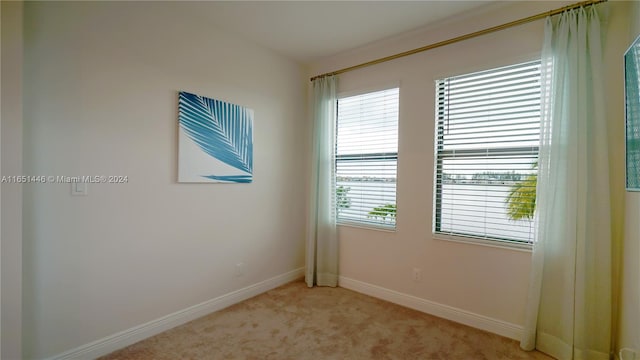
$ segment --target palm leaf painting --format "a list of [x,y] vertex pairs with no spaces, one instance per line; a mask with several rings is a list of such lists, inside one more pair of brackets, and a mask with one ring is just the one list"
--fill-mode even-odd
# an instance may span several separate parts
[[[246,183],[252,181],[253,161],[253,110],[237,105],[185,92],[179,92],[179,121],[181,133],[187,136],[180,139],[180,181],[193,182],[223,182]],[[196,147],[181,143],[188,140],[197,146]],[[198,151],[202,154],[192,154]]]

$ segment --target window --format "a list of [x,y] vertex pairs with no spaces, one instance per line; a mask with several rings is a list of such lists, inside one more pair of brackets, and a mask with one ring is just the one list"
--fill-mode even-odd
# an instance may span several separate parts
[[436,137],[434,230],[436,234],[476,238],[523,244],[530,244],[533,240],[533,212],[535,205],[538,149],[540,128],[540,61],[521,64],[448,78],[437,81],[437,122]]
[[398,134],[399,89],[395,88],[338,99],[336,135],[336,154],[335,167],[336,177],[335,200],[338,224],[352,224],[376,227],[395,228],[396,220],[396,182]]

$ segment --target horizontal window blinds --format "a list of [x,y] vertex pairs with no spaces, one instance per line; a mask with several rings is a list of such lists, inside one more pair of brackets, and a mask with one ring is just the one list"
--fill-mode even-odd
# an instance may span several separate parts
[[640,47],[634,44],[627,52],[624,57],[625,64],[626,124],[626,186],[627,190],[640,190],[640,121],[637,120],[640,116],[640,93],[639,89],[640,83]]
[[394,228],[396,220],[396,187],[398,132],[399,89],[395,88],[338,99],[338,107],[336,145],[336,183],[335,200],[338,222]]
[[436,233],[503,241],[532,242],[538,150],[540,127],[540,62],[537,61],[448,78],[437,81],[436,173],[435,228]]

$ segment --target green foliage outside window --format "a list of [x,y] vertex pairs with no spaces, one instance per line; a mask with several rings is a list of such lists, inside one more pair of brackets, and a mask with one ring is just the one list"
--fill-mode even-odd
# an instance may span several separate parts
[[[537,174],[530,174],[525,176],[523,180],[517,182],[512,185],[508,195],[505,200],[507,207],[507,214],[511,220],[532,220],[534,216],[536,201]],[[537,162],[533,164],[533,170],[537,169]]]
[[339,185],[336,189],[336,205],[339,212],[342,209],[347,209],[351,207],[351,200],[348,196],[348,194],[351,189],[350,187],[340,186]]
[[395,220],[396,216],[396,204],[387,204],[375,208],[369,212],[367,217],[377,219],[379,218],[386,222],[388,217],[389,221]]

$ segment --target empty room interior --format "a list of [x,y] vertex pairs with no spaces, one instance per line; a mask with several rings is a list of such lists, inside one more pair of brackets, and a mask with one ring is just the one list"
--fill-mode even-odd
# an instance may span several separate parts
[[[409,321],[427,316],[478,333],[457,337],[450,353],[437,348],[440,334],[406,330],[418,346],[393,353],[400,343],[393,331],[379,330],[380,342],[341,348],[338,330],[294,354],[281,345],[277,353],[176,352],[173,358],[366,359],[458,359],[475,358],[640,359],[640,43],[640,2],[612,0],[575,6],[575,1],[294,1],[290,2],[150,1],[1,1],[1,332],[1,359],[95,359],[219,311],[250,310],[252,299],[295,298],[334,293],[369,304],[387,304]],[[488,353],[474,336],[486,336],[512,347],[515,355]],[[361,320],[351,335],[360,339],[386,324]],[[254,327],[281,321],[269,316]],[[304,313],[318,311],[310,299]]]

